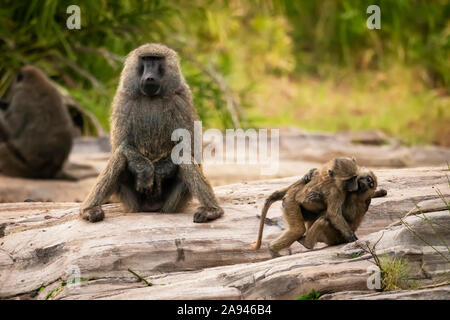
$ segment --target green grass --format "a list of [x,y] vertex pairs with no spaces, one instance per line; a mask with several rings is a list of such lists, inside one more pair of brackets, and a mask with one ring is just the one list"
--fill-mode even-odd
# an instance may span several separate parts
[[312,289],[309,293],[302,295],[294,299],[297,300],[318,300],[322,294],[319,292]]
[[436,144],[450,146],[450,98],[446,96],[441,96],[417,83],[414,77],[417,72],[398,66],[391,71],[379,72],[349,73],[341,78],[339,82],[335,79],[317,79],[310,77],[281,82],[277,79],[272,79],[261,86],[255,96],[256,105],[248,111],[248,117],[252,125],[259,127],[294,126],[313,131],[336,132],[350,130],[380,130],[399,139],[408,144]]
[[406,258],[393,257],[385,256],[380,258],[381,281],[381,285],[384,291],[398,290],[405,289],[414,289],[419,287],[419,283],[416,279],[411,279],[410,275],[410,271],[408,267],[408,262]]
[[[412,71],[399,65],[386,72],[350,72],[342,76],[339,81],[334,78],[320,80],[312,77],[306,77],[290,79],[287,75],[262,79],[248,94],[247,99],[253,102],[243,111],[248,121],[246,127],[264,128],[269,127],[293,126],[312,131],[338,132],[349,130],[380,130],[410,145],[419,144],[434,144],[450,146],[450,97],[440,95],[436,92],[428,89],[416,81],[415,77],[419,71]],[[85,107],[96,115],[104,128],[109,130],[110,107],[116,84],[112,83],[106,90],[107,94],[93,89],[83,90],[71,90],[70,93]],[[209,101],[200,96],[194,100],[204,123],[204,128],[225,128],[221,113],[216,111]],[[199,83],[193,83],[192,90],[197,93]]]
[[93,113],[97,118],[104,129],[108,131],[109,129],[109,121],[111,109],[111,104],[114,94],[114,90],[108,90],[108,94],[100,93],[94,89],[79,90],[70,90],[70,94],[85,108]]
[[[55,297],[58,294],[67,286],[67,282],[66,281],[62,281],[60,285],[49,292],[46,296],[46,300],[48,300]],[[88,277],[90,278],[81,278],[80,277],[79,282],[85,282],[95,280],[97,279],[93,277]],[[45,289],[45,287],[41,287],[39,291],[41,291]],[[73,278],[72,283],[75,283],[75,279],[74,280]]]
[[[95,114],[104,128],[108,131],[110,107],[119,78],[123,56],[140,44],[147,42],[162,42],[179,51],[183,73],[193,92],[195,106],[206,127],[231,128],[233,124],[224,99],[231,96],[240,102],[242,114],[241,127],[258,127],[296,126],[315,131],[327,131],[379,129],[412,144],[433,143],[450,146],[449,111],[450,58],[448,17],[450,13],[448,0],[422,1],[373,0],[382,8],[382,30],[370,30],[365,26],[367,0],[286,1],[282,0],[241,1],[237,0],[215,2],[204,0],[185,1],[123,0],[112,5],[105,1],[80,1],[82,29],[75,31],[66,29],[67,6],[73,3],[68,0],[31,0],[27,2],[4,0],[0,15],[0,98],[8,99],[10,85],[19,66],[24,63],[38,66],[55,81],[70,91],[81,104]],[[219,84],[226,83],[227,91]]]

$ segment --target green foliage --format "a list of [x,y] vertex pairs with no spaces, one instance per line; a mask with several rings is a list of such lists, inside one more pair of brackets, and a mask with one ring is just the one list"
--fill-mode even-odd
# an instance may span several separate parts
[[[286,14],[293,27],[292,32],[297,52],[297,68],[322,74],[326,73],[331,65],[343,65],[357,69],[378,68],[385,66],[393,59],[408,64],[419,64],[426,70],[429,81],[435,85],[450,85],[450,71],[449,54],[450,44],[449,40],[450,30],[448,19],[450,15],[450,6],[447,0],[426,1],[418,0],[388,0],[384,1],[350,0],[335,1],[331,0],[317,1],[293,1],[285,0]],[[379,5],[381,13],[381,30],[371,30],[366,27],[366,21],[368,17],[366,10],[369,5]]]
[[318,300],[321,295],[321,293],[316,291],[313,288],[309,293],[302,295],[296,298],[295,300]]
[[[449,17],[450,6],[448,1],[398,0],[375,1],[353,0],[294,1],[286,0],[219,1],[199,0],[190,1],[172,0],[77,1],[81,11],[81,30],[66,29],[67,7],[73,3],[68,0],[32,0],[28,1],[0,0],[0,97],[8,97],[8,89],[19,66],[24,63],[37,65],[64,87],[99,118],[100,122],[108,129],[109,107],[117,85],[124,55],[144,42],[162,42],[179,51],[183,72],[194,94],[194,101],[205,127],[229,128],[235,125],[226,101],[234,100],[242,127],[295,125],[314,130],[381,129],[411,143],[435,142],[441,144],[450,144],[448,97],[441,98],[429,88],[443,88],[445,97],[450,83]],[[366,9],[371,3],[381,6],[381,30],[369,30],[365,24],[368,17]],[[409,77],[406,85],[402,86],[405,72]],[[392,70],[408,70],[398,76]],[[321,83],[318,88],[310,79]],[[342,90],[341,85],[344,78],[346,87]],[[382,102],[372,107],[373,101]]]
[[381,282],[381,286],[385,291],[407,289],[414,289],[418,287],[419,283],[415,280],[410,278],[408,266],[408,261],[403,258],[385,256],[380,258]]
[[[43,69],[47,74],[69,90],[86,107],[95,113],[106,128],[108,123],[109,107],[117,85],[123,59],[126,54],[140,44],[147,42],[164,42],[175,48],[184,47],[188,39],[176,37],[176,24],[181,15],[175,1],[169,4],[163,1],[144,1],[130,0],[117,2],[97,1],[82,1],[78,4],[81,9],[81,30],[70,30],[66,28],[66,20],[68,16],[66,9],[73,2],[53,0],[23,2],[3,0],[0,15],[0,48],[2,52],[0,59],[0,96],[5,96],[17,70],[21,64],[34,64]],[[200,115],[209,118],[220,118],[223,125],[230,125],[228,111],[223,108],[223,94],[215,83],[190,63],[185,74],[187,80],[195,85],[194,100],[199,108]],[[205,60],[208,53],[204,53]]]
[[[67,286],[67,282],[66,281],[62,281],[60,285],[51,290],[46,296],[46,300],[48,300],[55,297],[58,294]],[[96,280],[96,278],[94,277],[88,277],[90,278],[86,278],[72,279],[71,283],[74,284],[77,282],[86,282]],[[39,292],[43,291],[45,288],[44,286],[39,289]]]
[[144,283],[148,286],[152,286],[153,284],[150,282],[149,282],[144,278],[138,274],[134,271],[128,268],[128,271],[138,278],[138,279]]

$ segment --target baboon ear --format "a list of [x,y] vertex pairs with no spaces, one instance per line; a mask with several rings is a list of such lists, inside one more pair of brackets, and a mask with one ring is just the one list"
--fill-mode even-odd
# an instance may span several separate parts
[[334,176],[334,174],[333,170],[329,169],[328,172],[329,176],[332,177]]

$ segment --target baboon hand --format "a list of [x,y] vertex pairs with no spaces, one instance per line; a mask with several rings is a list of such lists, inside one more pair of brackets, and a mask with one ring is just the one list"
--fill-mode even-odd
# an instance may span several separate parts
[[314,174],[317,169],[315,168],[312,169],[306,174],[301,178],[302,182],[305,184],[309,183],[311,181]]
[[224,212],[222,208],[216,208],[212,207],[212,208],[203,207],[199,207],[193,217],[193,221],[196,223],[202,223],[217,219],[218,218],[224,214]]
[[141,193],[151,192],[153,188],[154,180],[154,168],[153,164],[149,161],[145,166],[137,166],[136,171],[136,190]]
[[102,210],[101,206],[94,206],[96,207],[88,208],[80,208],[80,215],[83,219],[93,223],[96,222],[103,220],[105,215],[103,210]]
[[323,198],[321,194],[316,192],[312,192],[308,194],[307,197],[308,200],[316,202],[323,201]]
[[345,239],[348,243],[353,242],[358,240],[358,239],[354,233],[353,233],[349,236],[345,237]]

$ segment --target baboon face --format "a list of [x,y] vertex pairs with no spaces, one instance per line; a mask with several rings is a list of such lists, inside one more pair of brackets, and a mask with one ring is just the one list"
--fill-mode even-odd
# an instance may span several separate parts
[[165,57],[161,56],[144,55],[139,57],[139,65],[138,70],[140,78],[140,90],[143,95],[150,96],[155,96],[159,94],[161,90],[161,81],[165,74],[166,68],[166,62]]
[[36,82],[46,83],[47,81],[41,70],[33,66],[23,66],[19,71],[13,84],[13,91],[16,91],[23,87],[28,83],[28,84]]
[[370,190],[375,190],[377,186],[377,182],[375,176],[369,172],[370,173],[362,174],[358,177],[358,192],[362,193],[366,192]]
[[131,52],[127,57],[124,68],[121,75],[121,81],[119,89],[124,91],[129,95],[136,97],[153,98],[158,97],[169,96],[180,88],[184,86],[185,82],[180,70],[178,57],[175,51],[162,44],[150,43],[141,46]]
[[351,178],[344,181],[344,190],[349,192],[353,192],[358,190],[359,188],[359,180],[361,180],[361,177],[358,181],[358,176],[355,176]]

